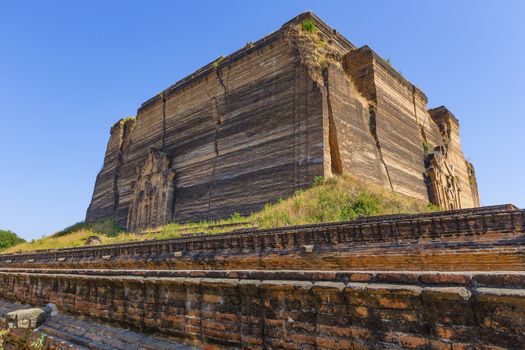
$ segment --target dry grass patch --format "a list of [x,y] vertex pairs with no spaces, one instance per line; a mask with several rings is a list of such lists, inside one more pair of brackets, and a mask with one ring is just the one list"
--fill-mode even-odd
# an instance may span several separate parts
[[13,253],[21,251],[27,251],[51,249],[57,249],[67,247],[79,247],[84,246],[87,238],[94,235],[99,235],[99,233],[90,230],[82,229],[77,230],[62,236],[57,236],[53,235],[29,242],[22,243],[4,250],[0,253]]

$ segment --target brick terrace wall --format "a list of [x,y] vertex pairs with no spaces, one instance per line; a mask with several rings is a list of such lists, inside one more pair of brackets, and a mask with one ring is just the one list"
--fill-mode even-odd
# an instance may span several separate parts
[[387,273],[306,271],[137,271],[135,276],[132,271],[2,271],[0,275],[0,298],[39,305],[54,302],[61,311],[105,322],[111,322],[143,332],[158,333],[207,349],[256,349],[271,348],[294,349],[385,349],[413,348],[421,349],[523,349],[525,345],[525,273],[423,273],[395,272]]
[[106,268],[133,269],[137,267],[145,269],[306,269],[347,270],[352,269],[375,270],[423,270],[476,271],[512,270],[519,271],[525,269],[525,211],[508,205],[416,215],[396,215],[363,219],[353,222],[300,226],[271,230],[254,230],[241,233],[235,232],[219,235],[206,235],[175,239],[29,253],[0,255],[0,267]]

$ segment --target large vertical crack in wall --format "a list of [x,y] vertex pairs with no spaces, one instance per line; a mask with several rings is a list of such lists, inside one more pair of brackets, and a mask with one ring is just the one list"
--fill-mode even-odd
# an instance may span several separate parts
[[328,113],[329,131],[328,130],[331,164],[331,168],[332,174],[342,174],[343,170],[340,151],[337,132],[337,128],[335,123],[333,109],[330,92],[330,86],[328,76],[328,69],[323,70],[323,78],[324,84],[326,91],[326,96]]
[[369,103],[369,130],[373,139],[375,143],[379,158],[384,168],[391,191],[395,192],[388,167],[384,159],[380,142],[377,132],[376,110],[376,106],[372,103]]
[[419,121],[417,113],[416,98],[416,89],[415,85],[412,84],[412,97],[414,116],[417,124],[421,129],[422,125]]
[[[415,120],[420,132],[421,138],[421,145],[423,149],[423,165],[424,169],[423,176],[423,180],[427,191],[427,195],[430,202],[438,202],[435,198],[432,187],[432,181],[428,173],[428,170],[430,166],[430,158],[433,152],[430,148],[426,135],[425,129],[423,124],[419,120],[417,112],[416,97],[416,87],[412,83],[412,99],[413,111]],[[435,203],[433,204],[439,204]]]
[[164,94],[160,94],[160,96],[162,100],[162,119],[163,117],[162,124],[163,122],[162,127],[163,128],[162,135],[162,150],[166,149],[165,148],[166,142],[166,97]]
[[[211,116],[215,125],[214,136],[214,149],[215,155],[212,166],[212,171],[210,177],[208,193],[208,204],[207,209],[206,218],[209,219],[213,194],[213,189],[215,182],[215,177],[217,164],[220,154],[218,143],[219,132],[222,123],[222,119],[219,111],[219,107],[217,101],[217,96],[211,97]],[[228,105],[227,88],[223,78],[221,69],[217,67],[216,69],[216,73],[218,81],[223,90],[224,102],[224,108],[227,108]]]
[[121,168],[123,164],[123,152],[122,148],[123,144],[123,141],[121,140],[118,151],[117,152],[117,161],[114,175],[113,184],[113,195],[114,199],[113,208],[113,214],[115,214],[119,205],[120,199],[119,188],[118,183],[120,176],[121,172]]
[[377,82],[374,53],[366,46],[360,49],[351,51],[346,54],[344,58],[343,65],[344,71],[348,74],[357,94],[356,98],[361,101],[364,110],[368,104],[368,115],[369,121],[368,130],[373,140],[379,161],[384,169],[389,186],[392,192],[395,192],[389,169],[383,155],[383,151],[377,130],[377,103],[378,99],[377,94]]
[[[167,123],[167,113],[166,115],[167,101],[165,93],[161,93],[160,96],[162,100],[162,138],[161,151],[164,152],[166,151]],[[171,204],[171,215],[169,215],[170,219],[171,222],[174,218],[175,212],[176,189],[175,179],[171,185],[173,189],[173,198],[170,204]]]
[[133,119],[120,120],[121,125],[119,132],[119,144],[117,152],[117,161],[115,167],[113,182],[113,195],[114,199],[113,208],[113,214],[116,213],[120,203],[120,194],[119,185],[118,185],[121,175],[122,168],[124,163],[124,153],[126,152],[130,142],[131,134],[135,125],[135,120]]
[[430,148],[426,135],[424,125],[419,119],[417,112],[416,97],[416,89],[415,85],[412,84],[412,100],[414,117],[417,125],[419,128],[421,136],[423,150],[424,152],[424,158],[428,158],[427,157],[431,151]]

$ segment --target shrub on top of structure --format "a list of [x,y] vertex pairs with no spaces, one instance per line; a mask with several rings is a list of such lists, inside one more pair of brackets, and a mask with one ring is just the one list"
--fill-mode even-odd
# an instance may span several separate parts
[[221,62],[226,58],[222,56],[219,57],[219,58],[215,60],[212,64],[213,67],[217,68]]
[[317,28],[314,23],[311,19],[306,19],[301,22],[301,28],[305,31],[309,32],[310,33],[315,33],[317,32]]

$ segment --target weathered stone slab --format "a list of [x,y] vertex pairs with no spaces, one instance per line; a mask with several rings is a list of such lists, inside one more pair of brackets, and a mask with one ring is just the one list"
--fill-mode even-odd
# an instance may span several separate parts
[[14,329],[18,328],[23,329],[33,329],[37,328],[47,321],[50,317],[58,314],[58,310],[54,304],[49,304],[44,307],[40,308],[22,309],[9,312],[5,315],[7,322],[9,328]]

